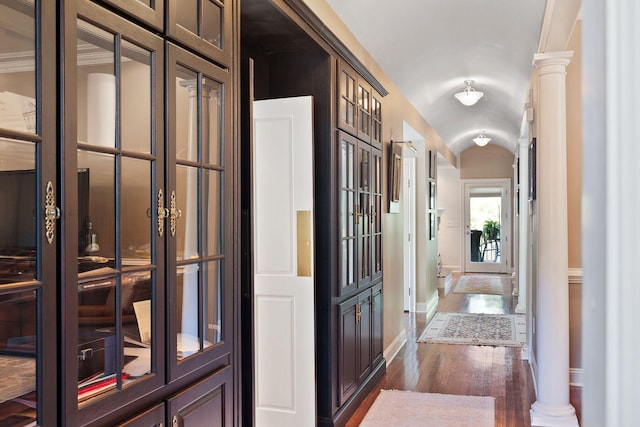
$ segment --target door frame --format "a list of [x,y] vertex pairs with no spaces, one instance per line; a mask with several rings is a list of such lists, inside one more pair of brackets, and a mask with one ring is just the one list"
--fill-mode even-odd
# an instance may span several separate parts
[[[470,272],[503,273],[510,273],[512,268],[511,257],[511,238],[513,223],[512,212],[512,182],[511,178],[495,178],[493,179],[465,179],[461,180],[461,222],[464,226],[460,230],[461,252],[461,269],[463,273]],[[469,218],[469,214],[468,191],[474,187],[502,187],[501,220],[501,228],[500,232],[501,240],[501,263],[490,264],[478,263],[485,266],[479,269],[472,268],[467,249],[470,245]]]
[[416,254],[417,250],[416,239],[416,158],[412,157],[404,157],[402,173],[403,182],[402,206],[404,219],[403,224],[403,260],[404,294],[403,303],[404,311],[416,312]]

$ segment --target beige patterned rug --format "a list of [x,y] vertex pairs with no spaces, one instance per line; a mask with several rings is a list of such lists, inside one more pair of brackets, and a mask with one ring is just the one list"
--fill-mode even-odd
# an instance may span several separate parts
[[419,342],[476,345],[520,347],[526,342],[526,321],[524,315],[469,314],[438,312],[430,322],[425,330],[417,341]]
[[425,426],[450,427],[495,427],[495,398],[484,396],[466,396],[430,393],[421,393],[408,391],[382,390],[360,425],[360,427],[421,427]]
[[477,274],[473,275],[465,275],[460,277],[454,289],[453,293],[478,294],[489,294],[502,295],[503,293],[502,277],[494,275],[480,275]]

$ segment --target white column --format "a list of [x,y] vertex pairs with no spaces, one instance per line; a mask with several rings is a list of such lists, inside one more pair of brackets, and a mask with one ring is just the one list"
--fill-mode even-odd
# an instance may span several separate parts
[[519,209],[518,224],[519,230],[518,253],[518,282],[516,288],[518,291],[518,302],[515,309],[515,313],[526,313],[527,301],[527,286],[529,275],[528,255],[529,235],[528,225],[529,223],[528,198],[529,187],[528,184],[528,167],[529,157],[528,153],[529,145],[529,138],[521,138],[518,145],[519,153],[519,201],[518,199]]
[[536,323],[537,400],[531,407],[532,426],[578,426],[576,414],[569,400],[569,331],[568,268],[567,184],[566,149],[566,90],[565,86],[566,68],[572,56],[572,51],[535,54],[534,62],[538,76],[537,131],[537,171],[536,208],[538,217],[538,247]]
[[[201,155],[203,159],[209,159],[210,104],[211,92],[213,88],[205,84],[201,84],[200,105],[200,115],[198,115],[198,86],[196,81],[191,80],[180,84],[189,90],[189,130],[188,159],[195,159],[198,155],[192,151],[201,147]],[[199,301],[198,282],[198,275],[202,273],[199,265],[194,263],[185,265],[183,275],[182,315],[182,333],[195,337],[199,337],[198,312]],[[192,167],[187,169],[186,210],[183,218],[185,222],[184,260],[199,256],[198,238],[199,236],[197,203],[198,199],[198,177],[196,168]],[[201,191],[207,195],[208,182],[203,179]],[[203,239],[200,246],[201,252],[206,250],[207,240]],[[207,220],[202,226],[203,235],[207,235],[206,228]],[[198,131],[198,122],[200,122],[200,128]]]

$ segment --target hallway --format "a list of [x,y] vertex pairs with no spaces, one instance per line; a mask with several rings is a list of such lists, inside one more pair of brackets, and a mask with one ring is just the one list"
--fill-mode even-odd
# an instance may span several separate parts
[[[535,400],[535,390],[528,362],[521,360],[521,348],[417,343],[416,339],[427,325],[424,313],[405,313],[405,326],[407,333],[407,342],[389,365],[385,376],[374,388],[348,422],[347,427],[357,427],[382,388],[423,392],[465,395],[492,396],[496,398],[496,427],[530,427],[529,409]],[[440,296],[438,311],[443,312],[506,314],[513,314],[518,299],[511,296],[510,276],[504,275],[502,277],[503,295],[463,294],[451,292],[445,297]],[[580,389],[571,388],[571,400],[580,420]],[[454,291],[459,275],[454,277]]]

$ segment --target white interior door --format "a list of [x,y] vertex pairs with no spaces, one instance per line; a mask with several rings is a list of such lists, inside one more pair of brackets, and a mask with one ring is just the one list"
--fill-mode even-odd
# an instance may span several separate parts
[[[510,265],[511,245],[510,241],[511,233],[511,212],[510,183],[508,179],[493,179],[491,180],[469,180],[464,182],[464,215],[463,254],[465,272],[496,273],[507,273]],[[497,232],[491,233],[491,228],[486,227],[488,222],[498,226]]]
[[416,308],[415,286],[416,280],[416,240],[415,231],[416,227],[415,214],[415,201],[416,197],[415,182],[415,158],[403,158],[403,190],[402,201],[404,217],[404,252],[403,256],[404,268],[404,311],[415,312]]
[[313,210],[313,182],[312,97],[299,97],[254,102],[253,181],[254,316],[255,416],[256,426],[311,426],[316,424],[315,385],[314,265]]

